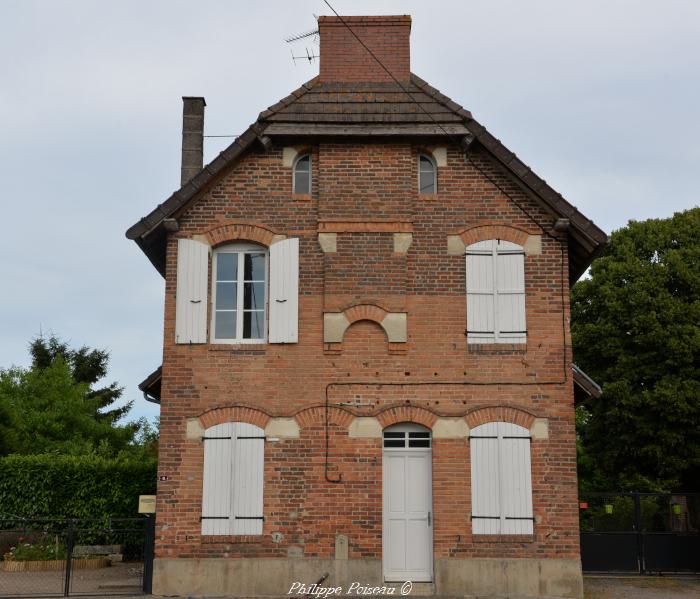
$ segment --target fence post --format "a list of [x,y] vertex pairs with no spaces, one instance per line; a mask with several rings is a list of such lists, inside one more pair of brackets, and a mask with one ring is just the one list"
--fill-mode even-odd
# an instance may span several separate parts
[[146,519],[144,547],[143,590],[147,595],[152,593],[153,564],[154,558],[155,530],[155,514],[147,514]]
[[635,522],[634,526],[637,534],[637,543],[638,565],[639,574],[643,574],[645,571],[644,546],[644,541],[642,529],[643,527],[642,523],[641,504],[639,493],[633,493],[634,505]]
[[68,524],[68,528],[66,534],[66,565],[65,570],[64,593],[64,597],[68,597],[70,593],[70,589],[72,565],[72,555],[75,541],[74,532],[74,523],[71,519]]

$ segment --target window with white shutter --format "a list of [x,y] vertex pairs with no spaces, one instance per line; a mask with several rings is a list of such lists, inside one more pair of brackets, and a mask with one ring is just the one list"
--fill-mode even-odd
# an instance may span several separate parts
[[470,434],[472,519],[472,534],[533,534],[533,521],[530,445],[531,440],[529,431],[521,426],[504,422],[491,422],[475,427]]
[[204,453],[202,507],[202,535],[261,535],[263,528],[264,448],[265,440],[263,429],[249,423],[222,423],[206,429],[203,439]]
[[184,344],[195,343],[206,343],[207,337],[206,329],[207,313],[207,297],[209,254],[209,246],[196,240],[186,239],[178,239],[176,285],[176,343]]
[[466,248],[467,331],[468,343],[478,344],[485,343],[526,343],[524,261],[524,251],[521,246],[507,241],[493,239],[475,243]]

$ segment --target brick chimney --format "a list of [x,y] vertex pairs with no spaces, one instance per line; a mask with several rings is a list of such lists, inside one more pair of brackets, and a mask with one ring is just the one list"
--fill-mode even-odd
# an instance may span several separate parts
[[181,156],[181,186],[183,186],[203,168],[203,139],[205,99],[201,97],[183,97],[182,151]]
[[394,81],[353,35],[353,31],[400,82],[408,82],[410,78],[410,50],[409,41],[411,25],[411,16],[342,16],[344,23],[336,16],[322,16],[318,18],[320,41],[320,66],[319,81],[324,82],[389,82]]

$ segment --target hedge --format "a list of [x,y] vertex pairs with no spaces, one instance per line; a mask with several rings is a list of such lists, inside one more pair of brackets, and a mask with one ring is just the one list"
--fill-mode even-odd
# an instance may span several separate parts
[[144,460],[110,459],[94,456],[42,455],[12,455],[0,459],[0,517],[18,516],[25,518],[73,518],[138,517],[138,495],[143,494],[154,494],[156,487],[156,460]]

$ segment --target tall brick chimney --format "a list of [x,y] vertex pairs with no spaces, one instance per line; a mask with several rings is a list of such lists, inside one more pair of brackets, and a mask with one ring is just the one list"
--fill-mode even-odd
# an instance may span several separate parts
[[353,31],[400,82],[408,82],[410,78],[410,50],[409,41],[411,25],[411,16],[342,16],[344,23],[336,16],[321,16],[318,20],[320,39],[320,66],[319,81],[324,82],[389,82],[394,81],[353,35]]
[[203,168],[203,139],[205,99],[201,97],[183,97],[182,151],[181,156],[181,186],[183,186]]

